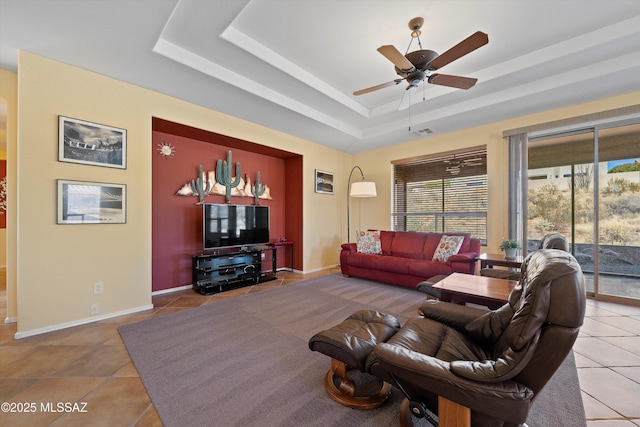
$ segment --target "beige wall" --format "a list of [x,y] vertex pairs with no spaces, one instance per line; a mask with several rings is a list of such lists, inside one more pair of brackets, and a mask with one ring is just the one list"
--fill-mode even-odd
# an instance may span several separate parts
[[[367,179],[374,179],[377,185],[378,197],[374,199],[361,199],[363,228],[374,228],[391,229],[392,168],[390,161],[434,153],[444,152],[469,147],[487,145],[487,163],[489,194],[488,236],[488,246],[491,247],[507,230],[502,228],[507,219],[506,205],[507,185],[507,162],[508,154],[506,145],[503,141],[501,135],[503,129],[500,123],[423,139],[367,152],[356,155],[354,161],[363,168]],[[365,219],[370,222],[364,224]]]
[[[391,223],[391,161],[434,153],[481,145],[487,145],[487,161],[489,196],[487,251],[498,252],[498,244],[508,235],[508,214],[507,210],[508,196],[508,148],[506,139],[502,137],[503,131],[573,117],[640,104],[640,91],[629,94],[517,118],[461,131],[420,139],[406,143],[369,151],[355,155],[353,161],[363,169],[367,180],[375,180],[379,197],[352,202],[352,206],[360,204],[361,214],[357,211],[353,214],[361,216],[361,229],[371,228],[390,229]],[[358,221],[352,217],[352,231],[354,228],[353,223]]]
[[0,68],[0,96],[7,107],[7,116],[6,139],[7,149],[6,153],[7,167],[7,204],[5,238],[5,257],[7,289],[6,293],[7,301],[7,314],[5,322],[15,322],[17,318],[17,302],[16,285],[17,281],[16,258],[17,236],[17,193],[16,188],[17,136],[17,74]]
[[[636,104],[640,98],[640,92],[581,105],[529,116],[362,153],[353,156],[150,91],[22,51],[19,64],[19,84],[13,73],[2,72],[0,96],[8,100],[10,113],[18,104],[17,119],[8,130],[8,168],[19,171],[10,182],[19,182],[15,190],[10,189],[10,202],[16,203],[19,194],[19,218],[7,232],[8,298],[16,298],[15,308],[7,311],[17,316],[19,337],[145,308],[151,303],[151,129],[152,116],[302,154],[304,158],[304,271],[311,271],[338,264],[337,248],[346,238],[346,181],[352,165],[361,166],[368,180],[375,180],[378,187],[378,198],[352,200],[351,230],[369,228],[390,229],[390,160],[485,144],[488,148],[489,192],[489,247],[494,249],[507,231],[506,194],[507,150],[502,135],[503,130]],[[70,179],[122,183],[128,185],[128,220],[126,225],[55,225],[55,179]],[[62,115],[124,128],[128,131],[128,170],[122,170],[57,162],[57,115]],[[314,193],[313,174],[316,168],[335,172],[336,194],[332,196]],[[104,295],[92,295],[92,284],[97,281],[104,282]],[[97,317],[89,315],[90,303],[100,303],[101,314]],[[10,253],[18,241],[20,235],[15,257]]]
[[[302,154],[304,158],[304,270],[313,270],[338,263],[338,254],[325,248],[340,245],[340,206],[313,192],[313,169],[339,170],[349,161],[350,155],[234,118],[166,96],[25,52],[21,52],[18,71],[19,116],[18,133],[18,187],[20,220],[18,224],[17,283],[18,337],[84,322],[105,316],[143,309],[151,305],[151,158],[152,116]],[[126,170],[57,162],[57,126],[58,114],[127,129],[128,147]],[[127,225],[56,225],[56,179],[66,179],[127,184]],[[104,282],[104,294],[93,296],[93,282]],[[100,303],[100,315],[91,317],[89,313],[91,303]]]

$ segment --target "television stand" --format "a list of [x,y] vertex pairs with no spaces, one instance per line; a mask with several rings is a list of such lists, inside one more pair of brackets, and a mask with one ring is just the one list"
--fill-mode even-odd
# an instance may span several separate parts
[[[276,279],[276,258],[274,246],[263,246],[245,250],[235,250],[223,253],[192,255],[192,287],[194,291],[204,295],[208,295]],[[272,267],[263,271],[263,252],[271,251]]]

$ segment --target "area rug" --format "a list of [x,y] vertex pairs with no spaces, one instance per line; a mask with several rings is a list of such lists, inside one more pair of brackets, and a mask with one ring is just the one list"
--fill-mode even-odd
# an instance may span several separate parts
[[[330,399],[324,390],[323,377],[329,366],[329,358],[308,348],[308,339],[317,332],[335,325],[358,309],[373,309],[395,315],[402,322],[415,315],[424,295],[412,290],[333,274],[200,307],[120,327],[119,332],[162,421],[166,427],[180,426],[399,426],[398,413],[402,396],[396,389],[382,407],[368,411],[353,410],[342,406]],[[529,426],[586,426],[575,365],[570,356],[537,400],[531,413]]]

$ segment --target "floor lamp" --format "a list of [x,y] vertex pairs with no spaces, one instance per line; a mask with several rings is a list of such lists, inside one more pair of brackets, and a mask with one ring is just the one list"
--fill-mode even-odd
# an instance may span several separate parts
[[[377,195],[375,182],[364,181],[364,175],[361,168],[358,166],[354,166],[351,171],[349,175],[348,183],[348,187],[349,191],[347,197],[347,213],[348,243],[350,242],[350,197],[376,197]],[[352,173],[357,169],[359,170],[362,178],[362,180],[351,183]]]

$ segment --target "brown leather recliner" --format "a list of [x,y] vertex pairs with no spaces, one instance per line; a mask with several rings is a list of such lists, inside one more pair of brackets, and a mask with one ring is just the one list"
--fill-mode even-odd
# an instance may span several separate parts
[[552,233],[544,236],[539,243],[539,249],[557,249],[565,251],[570,252],[569,242],[565,236],[556,233]]
[[507,427],[518,426],[525,422],[533,401],[567,356],[575,341],[584,318],[586,297],[582,271],[575,258],[565,251],[544,248],[531,254],[523,262],[520,284],[511,293],[508,303],[496,310],[489,311],[441,302],[426,301],[422,307],[424,318],[412,318],[394,335],[384,343],[378,344],[367,360],[367,371],[400,389],[408,397],[401,420],[410,420],[409,411],[418,417],[427,410],[438,413],[438,402],[453,406],[456,410],[470,408],[470,424],[475,427]]

